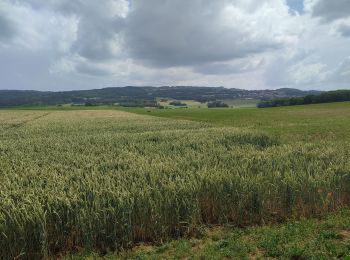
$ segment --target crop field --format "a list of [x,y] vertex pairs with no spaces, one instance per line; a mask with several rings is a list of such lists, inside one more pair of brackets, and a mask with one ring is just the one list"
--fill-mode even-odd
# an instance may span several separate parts
[[[144,115],[114,110],[0,110],[0,259],[25,258],[38,259],[86,248],[102,253],[132,247],[141,242],[157,243],[178,237],[195,235],[203,224],[230,224],[238,227],[256,224],[273,223],[295,218],[319,216],[350,205],[350,153],[349,130],[350,107],[348,103],[325,107],[269,109],[265,110],[251,109],[233,110],[212,110],[202,109],[167,111],[130,110]],[[161,117],[148,116],[159,113]]]

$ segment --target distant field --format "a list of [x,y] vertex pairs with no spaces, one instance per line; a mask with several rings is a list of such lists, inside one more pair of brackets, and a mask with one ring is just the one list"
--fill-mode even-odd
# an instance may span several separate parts
[[[232,108],[241,108],[256,107],[256,106],[259,101],[255,99],[228,99],[222,101],[227,104]],[[207,102],[203,103],[193,100],[177,100],[179,101],[186,104],[188,108],[194,109],[195,108],[207,108]],[[178,108],[169,104],[171,101],[175,101],[172,99],[170,99],[166,101],[161,101],[161,99],[158,100],[158,101],[160,105],[170,108],[174,108],[174,109]]]
[[260,100],[254,99],[229,99],[227,100],[223,100],[223,102],[227,104],[231,107],[236,108],[247,108],[256,107],[259,101]]
[[[189,109],[167,110],[128,109],[131,113],[111,109],[81,110],[43,108],[42,110],[0,110],[0,259],[27,258],[38,259],[84,248],[104,252],[130,248],[142,242],[157,243],[185,236],[190,237],[200,233],[203,226],[229,224],[237,227],[280,222],[290,219],[319,216],[350,205],[350,102],[324,105],[276,108],[270,109]],[[271,242],[258,238],[259,254],[267,257],[274,254],[268,243],[274,244],[280,238],[271,230]],[[249,239],[255,236],[254,232],[249,234]],[[224,242],[224,247],[232,242]],[[337,236],[332,233],[324,236]]]
[[327,140],[350,140],[350,102],[340,102],[335,103],[286,107],[262,109],[255,108],[239,109],[222,108],[197,110],[193,109],[171,110],[156,110],[132,109],[126,110],[135,113],[175,119],[182,119],[208,123],[217,126],[227,126],[259,130],[282,139],[287,142],[303,141],[305,142]]
[[[186,104],[188,108],[206,108],[207,106],[207,104],[206,103],[202,103],[194,100],[175,100]],[[158,101],[160,105],[161,105],[168,108],[181,109],[181,108],[171,105],[170,106],[170,102],[175,101],[174,99],[169,99],[166,101],[161,101],[161,99],[158,100]]]

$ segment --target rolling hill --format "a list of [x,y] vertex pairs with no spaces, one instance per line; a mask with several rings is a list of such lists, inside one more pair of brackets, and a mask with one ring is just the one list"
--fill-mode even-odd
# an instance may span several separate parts
[[11,90],[0,90],[0,107],[26,106],[45,105],[55,105],[72,103],[75,104],[84,104],[88,102],[95,104],[110,104],[119,103],[132,106],[154,105],[156,98],[169,98],[181,100],[195,100],[200,102],[204,102],[216,100],[233,99],[250,99],[269,100],[274,98],[287,97],[299,97],[311,94],[317,94],[321,92],[317,91],[304,91],[296,89],[284,88],[273,90],[248,90],[232,88],[216,87],[177,86],[171,86],[153,87],[147,86],[141,87],[128,86],[124,87],[115,87],[87,90],[69,91],[53,92],[45,91]]

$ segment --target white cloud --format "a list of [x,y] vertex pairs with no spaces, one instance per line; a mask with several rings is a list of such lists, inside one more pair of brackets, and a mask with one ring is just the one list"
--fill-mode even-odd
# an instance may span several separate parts
[[3,12],[5,12],[11,22],[11,26],[15,33],[11,40],[11,44],[13,48],[27,49],[31,51],[39,51],[45,49],[50,49],[56,52],[63,52],[68,51],[72,43],[75,41],[77,29],[77,21],[75,16],[67,16],[57,13],[52,10],[43,10],[39,11],[28,6],[13,4],[7,1],[5,1],[0,5]]
[[301,62],[293,65],[288,68],[287,72],[289,76],[290,81],[294,83],[296,85],[303,84],[307,84],[319,81],[325,79],[326,75],[326,73],[327,65],[322,63],[307,63],[304,61]]

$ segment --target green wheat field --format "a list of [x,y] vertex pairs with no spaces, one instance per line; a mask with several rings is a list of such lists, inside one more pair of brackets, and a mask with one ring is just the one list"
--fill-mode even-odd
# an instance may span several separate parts
[[[69,258],[89,257],[93,259],[99,255],[109,253],[111,258],[182,258],[191,255],[201,258],[303,257],[316,258],[344,257],[350,254],[349,215],[347,208],[350,204],[350,102],[340,103],[265,109],[248,108],[236,109],[208,109],[164,110],[128,109],[124,111],[106,108],[93,110],[76,109],[0,110],[0,259],[39,259],[65,255]],[[306,242],[302,240],[317,231],[323,242]],[[96,252],[85,256],[78,253],[86,250]],[[135,252],[135,247],[145,244],[150,245]],[[287,244],[297,238],[292,248]],[[338,241],[334,245],[326,239]],[[320,245],[333,245],[332,249]]]

